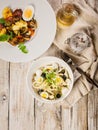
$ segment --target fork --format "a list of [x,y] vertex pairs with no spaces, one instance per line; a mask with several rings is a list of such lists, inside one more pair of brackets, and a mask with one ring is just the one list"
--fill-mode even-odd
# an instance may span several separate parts
[[[86,77],[87,81],[98,88],[98,83],[94,80],[91,78],[90,77],[90,76],[79,67],[73,62],[71,58],[66,54],[67,60],[65,60],[66,58],[63,60],[66,62],[70,65],[72,65],[80,74],[82,74]],[[73,66],[72,63],[72,62],[75,64]]]

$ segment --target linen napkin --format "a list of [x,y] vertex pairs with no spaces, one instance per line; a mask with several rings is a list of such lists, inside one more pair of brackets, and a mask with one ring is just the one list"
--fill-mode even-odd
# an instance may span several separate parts
[[[97,34],[98,30],[98,14],[96,14],[92,8],[87,5],[84,1],[79,1],[75,3],[75,1],[72,2],[74,2],[73,4],[79,9],[80,13],[77,20],[70,26],[63,29],[58,27],[57,29],[57,33],[55,38],[54,43],[57,47],[68,55],[72,60],[72,64],[74,64],[79,67],[84,71],[93,79],[97,81],[98,81],[98,38]],[[73,106],[76,102],[90,91],[94,86],[87,81],[85,76],[84,76],[79,73],[74,69],[73,72],[74,72],[75,80],[74,86],[71,92],[67,98],[62,102],[65,108]],[[79,48],[75,48],[74,44],[75,36],[77,37],[78,35],[81,37],[83,35],[82,39],[86,37],[86,40],[83,41],[82,42],[80,45],[85,41],[84,45],[84,46],[80,47],[81,52],[80,50],[79,52]],[[78,44],[78,42],[80,41],[76,40]],[[86,46],[85,44],[89,43]],[[88,41],[87,40],[88,38]]]

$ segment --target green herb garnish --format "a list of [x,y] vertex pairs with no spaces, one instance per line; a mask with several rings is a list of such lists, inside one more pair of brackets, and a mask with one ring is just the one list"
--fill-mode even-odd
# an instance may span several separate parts
[[43,70],[42,77],[44,77],[48,83],[53,84],[55,84],[55,80],[56,76],[55,72],[51,71],[51,72],[46,71],[48,70]]
[[6,22],[4,18],[0,18],[0,24],[5,24]]
[[54,72],[50,72],[46,74],[46,78],[50,80],[51,80],[55,79],[56,75]]
[[23,44],[25,43],[20,43],[18,46],[19,49],[24,53],[28,53],[28,51],[25,45]]
[[9,32],[10,39],[14,38],[13,37],[13,32]]
[[10,34],[4,34],[0,36],[0,41],[4,41],[2,42],[6,41],[10,41],[8,40],[13,38],[13,33],[11,31]]
[[10,39],[10,35],[6,34],[4,34],[0,36],[0,41],[4,41],[2,42],[7,41]]

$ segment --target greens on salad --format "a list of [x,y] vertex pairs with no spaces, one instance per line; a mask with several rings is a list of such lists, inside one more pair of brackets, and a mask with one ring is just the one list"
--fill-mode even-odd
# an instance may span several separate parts
[[63,95],[64,91],[70,87],[71,80],[68,72],[66,69],[57,63],[52,63],[54,64],[49,64],[39,68],[33,75],[32,80],[32,87],[38,95],[39,95],[43,98],[50,100],[54,100],[59,98]]

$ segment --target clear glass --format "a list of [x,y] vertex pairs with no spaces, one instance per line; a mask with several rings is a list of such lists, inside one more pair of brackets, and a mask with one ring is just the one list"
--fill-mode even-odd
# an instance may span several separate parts
[[69,26],[73,24],[76,19],[78,15],[78,13],[75,8],[73,4],[65,3],[64,3],[61,8],[57,11],[56,20],[57,18],[57,25],[62,28],[66,28],[64,27]]

